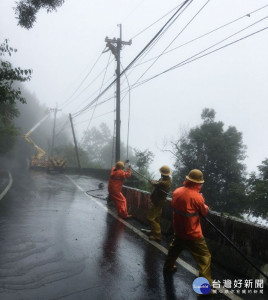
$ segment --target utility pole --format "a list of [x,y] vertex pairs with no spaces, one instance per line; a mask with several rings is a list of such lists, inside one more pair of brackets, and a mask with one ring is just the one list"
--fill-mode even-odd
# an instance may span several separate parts
[[81,170],[80,160],[79,158],[77,144],[75,134],[73,125],[72,118],[71,114],[69,114],[69,117],[72,129],[73,136],[75,147],[77,162],[79,170]]
[[120,66],[120,52],[122,48],[122,45],[131,45],[132,41],[131,40],[128,42],[122,41],[122,26],[123,25],[119,24],[120,32],[120,38],[114,39],[116,38],[110,39],[107,36],[105,39],[106,45],[109,49],[103,52],[106,52],[110,50],[115,57],[117,64],[116,74],[117,78],[116,83],[116,132],[115,153],[115,160],[116,162],[120,160],[120,127],[121,123],[120,114],[120,100],[121,102],[120,95],[120,73],[121,75]]
[[54,148],[55,135],[56,121],[56,115],[58,111],[60,111],[57,107],[57,105],[55,109],[51,109],[54,111],[54,117],[53,130],[52,139],[52,143],[51,147],[50,156],[53,156]]

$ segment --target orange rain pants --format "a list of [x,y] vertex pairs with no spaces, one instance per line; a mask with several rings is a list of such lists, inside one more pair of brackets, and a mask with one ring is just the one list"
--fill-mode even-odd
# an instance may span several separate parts
[[110,198],[112,199],[115,206],[117,210],[118,216],[122,217],[123,218],[127,218],[129,215],[127,209],[127,204],[126,199],[122,193],[121,192],[124,181],[124,179],[130,177],[131,173],[130,168],[126,168],[128,169],[126,171],[113,167],[111,171],[108,187],[108,190]]
[[205,277],[211,283],[211,256],[202,232],[199,214],[206,216],[210,208],[205,204],[205,200],[200,192],[201,188],[201,184],[194,183],[186,180],[183,184],[184,186],[176,189],[173,193],[171,204],[173,211],[173,225],[175,237],[170,245],[167,257],[164,265],[164,269],[171,270],[182,250],[188,250],[193,256],[198,266],[199,274],[200,277]]

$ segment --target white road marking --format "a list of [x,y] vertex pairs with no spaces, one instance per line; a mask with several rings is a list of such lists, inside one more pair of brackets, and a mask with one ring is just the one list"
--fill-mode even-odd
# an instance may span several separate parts
[[[108,213],[121,222],[127,227],[137,234],[137,235],[145,240],[154,246],[162,252],[167,255],[168,251],[168,249],[167,249],[158,243],[154,241],[149,240],[148,236],[127,222],[123,219],[119,217],[111,210],[98,200],[87,194],[82,187],[77,184],[70,176],[66,175],[65,175],[74,185],[88,197],[101,207]],[[186,262],[179,258],[175,261],[180,265],[196,276],[198,276],[198,270],[196,269]],[[228,298],[234,300],[243,300],[242,298],[234,294],[225,293],[226,289],[222,288],[211,288],[219,291],[221,295],[225,295]]]
[[9,190],[12,185],[13,181],[13,180],[12,176],[10,172],[8,172],[9,174],[9,182],[5,189],[3,191],[0,195],[0,200],[4,197]]

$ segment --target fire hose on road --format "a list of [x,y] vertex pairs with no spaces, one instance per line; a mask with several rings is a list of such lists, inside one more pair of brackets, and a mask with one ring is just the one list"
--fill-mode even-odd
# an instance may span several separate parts
[[95,195],[90,193],[94,191],[99,191],[103,190],[104,186],[104,185],[102,182],[98,184],[98,189],[94,189],[86,191],[86,195],[87,193],[88,195],[93,197],[96,198],[103,200],[107,200],[107,198],[108,197],[104,198],[99,195]]

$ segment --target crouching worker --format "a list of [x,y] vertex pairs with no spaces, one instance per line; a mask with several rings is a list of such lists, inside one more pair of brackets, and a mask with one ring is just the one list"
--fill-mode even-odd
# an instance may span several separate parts
[[150,197],[151,199],[151,205],[147,214],[147,220],[149,221],[151,229],[149,230],[143,229],[142,231],[146,232],[149,236],[149,240],[161,241],[162,237],[160,220],[161,222],[162,209],[166,201],[167,196],[170,191],[171,187],[171,179],[169,175],[171,174],[170,168],[167,166],[162,166],[159,170],[161,174],[161,178],[157,181],[150,181],[153,187],[153,190]]
[[183,183],[183,187],[177,188],[173,193],[171,204],[173,211],[173,224],[175,237],[170,245],[167,257],[164,266],[164,272],[175,272],[177,269],[175,262],[182,250],[188,250],[193,256],[198,265],[199,277],[205,277],[211,285],[211,272],[210,268],[211,264],[211,256],[204,238],[202,232],[199,215],[206,216],[209,210],[201,193],[200,192],[202,183],[204,183],[203,174],[200,170],[195,169],[190,171]]
[[127,208],[127,204],[126,199],[122,193],[121,194],[123,184],[125,179],[130,177],[131,173],[130,166],[127,167],[126,171],[124,171],[124,167],[128,160],[124,162],[120,161],[119,160],[116,164],[112,169],[110,175],[108,186],[109,197],[113,202],[117,210],[118,216],[119,216],[123,218],[129,218],[132,216],[128,214]]

